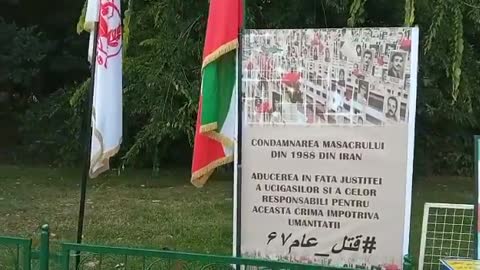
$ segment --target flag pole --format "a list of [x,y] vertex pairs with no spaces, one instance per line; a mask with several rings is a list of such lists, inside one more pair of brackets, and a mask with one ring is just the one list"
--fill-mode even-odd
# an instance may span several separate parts
[[480,136],[475,134],[474,139],[474,166],[475,188],[475,199],[473,203],[474,207],[474,216],[475,220],[473,224],[475,225],[474,243],[478,245],[474,246],[475,254],[475,259],[480,260],[480,249],[479,236],[480,232],[479,230],[480,226],[479,215],[479,188],[480,184],[479,179],[479,150]]
[[242,51],[242,47],[243,27],[239,30],[238,41],[238,60],[237,67],[238,65],[237,84],[237,148],[236,158],[237,173],[236,192],[237,190],[236,199],[236,249],[236,257],[241,257],[241,208],[241,198],[242,194],[241,190],[242,186],[242,161],[241,157],[242,149],[242,88],[242,64],[243,60]]
[[[82,241],[83,229],[84,222],[85,208],[86,192],[87,180],[89,176],[90,164],[91,147],[92,137],[92,113],[94,90],[95,78],[96,62],[98,39],[98,22],[95,22],[93,28],[93,43],[91,55],[90,66],[91,75],[90,86],[88,92],[88,98],[86,103],[86,107],[84,119],[85,139],[83,162],[84,167],[83,168],[81,181],[80,198],[79,213],[77,231],[77,242],[79,245]],[[76,253],[76,268],[77,270],[80,262],[80,253],[78,250]]]
[[237,173],[236,178],[237,178],[236,185],[236,240],[236,252],[235,257],[241,257],[241,215],[242,209],[241,205],[242,187],[242,121],[243,112],[242,103],[242,82],[243,54],[242,50],[243,46],[243,38],[245,26],[246,10],[246,0],[242,0],[240,6],[242,10],[242,22],[239,27],[237,56],[238,54],[237,73],[237,136],[236,159],[236,169]]

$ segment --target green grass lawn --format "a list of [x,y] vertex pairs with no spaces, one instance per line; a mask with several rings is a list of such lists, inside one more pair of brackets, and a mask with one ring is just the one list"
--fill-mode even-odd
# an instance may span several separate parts
[[[103,244],[136,247],[160,248],[167,247],[175,250],[231,255],[233,193],[232,182],[229,175],[216,175],[202,190],[192,186],[189,181],[190,174],[188,169],[173,169],[153,177],[149,171],[140,171],[130,172],[119,176],[112,172],[89,182],[84,239],[84,243]],[[52,234],[52,244],[75,241],[78,211],[80,171],[48,168],[26,168],[0,165],[0,235],[34,237],[34,245],[38,244],[39,227],[46,222],[50,225]],[[423,207],[424,202],[472,203],[474,199],[474,183],[472,179],[457,177],[432,177],[414,180],[411,240],[411,252],[417,259],[419,247]]]

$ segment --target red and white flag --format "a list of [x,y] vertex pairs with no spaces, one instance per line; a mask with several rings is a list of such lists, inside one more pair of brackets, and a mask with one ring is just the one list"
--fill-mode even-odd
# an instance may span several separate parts
[[[90,33],[90,37],[89,52],[88,56],[90,63],[95,64],[94,91],[92,117],[92,138],[89,175],[93,179],[103,172],[109,169],[109,159],[118,152],[122,141],[122,25],[120,0],[88,0],[87,5],[85,21],[85,27]],[[96,58],[92,59],[94,39],[93,26],[98,21],[98,33],[96,53]]]

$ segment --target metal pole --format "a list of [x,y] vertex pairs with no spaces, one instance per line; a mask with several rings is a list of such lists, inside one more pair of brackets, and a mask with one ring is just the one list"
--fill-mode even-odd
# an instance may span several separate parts
[[[91,61],[91,77],[90,86],[88,94],[88,99],[86,104],[86,108],[84,122],[85,135],[84,156],[84,164],[81,181],[80,201],[79,212],[78,224],[77,231],[77,244],[82,242],[83,229],[85,210],[86,189],[88,176],[89,174],[90,163],[92,127],[91,128],[92,120],[92,113],[94,90],[95,78],[96,62],[98,39],[98,22],[95,22],[93,30],[93,35],[94,33]],[[80,254],[77,250],[76,257],[76,268],[77,270],[80,260]]]
[[[242,184],[242,155],[241,157],[242,149],[242,118],[243,114],[242,101],[242,85],[243,81],[242,79],[243,57],[242,51],[243,43],[243,35],[245,26],[246,12],[246,0],[242,0],[244,1],[239,2],[242,13],[241,23],[239,28],[238,41],[238,47],[237,80],[237,117],[238,121],[237,130],[237,190],[236,199],[237,197],[236,221],[236,257],[241,257],[241,212],[241,198],[242,194],[241,190]],[[240,269],[238,264],[236,270]]]
[[237,117],[238,119],[237,134],[237,193],[236,226],[237,230],[236,241],[236,256],[241,258],[241,208],[241,198],[242,194],[241,190],[242,184],[242,161],[241,157],[242,141],[242,101],[242,66],[243,59],[242,52],[243,34],[241,29],[238,36],[238,59],[237,90]]
[[45,224],[46,225],[43,225],[41,229],[40,244],[40,255],[39,259],[40,263],[39,268],[41,270],[48,270],[49,268],[49,226]]
[[415,268],[414,266],[412,257],[409,255],[405,255],[403,259],[404,259],[403,262],[403,270],[414,270]]
[[22,246],[23,258],[23,269],[26,270],[31,270],[31,261],[32,243],[32,239],[28,240],[28,245],[24,245]]
[[479,221],[479,195],[480,197],[479,190],[479,164],[478,159],[479,161],[479,152],[480,136],[475,134],[474,139],[474,156],[473,154],[474,160],[474,172],[475,190],[474,195],[475,193],[475,198],[473,203],[474,207],[474,215],[475,221],[472,223],[475,225],[474,230],[474,242],[476,245],[474,246],[475,254],[474,258],[478,260],[480,259],[479,240],[479,235],[480,231],[479,230],[480,226]]

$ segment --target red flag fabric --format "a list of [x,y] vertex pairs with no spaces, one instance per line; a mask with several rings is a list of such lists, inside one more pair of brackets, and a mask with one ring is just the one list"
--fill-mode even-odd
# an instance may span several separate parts
[[237,60],[234,52],[238,47],[238,36],[243,18],[243,0],[210,0],[210,5],[203,56],[202,71],[202,86],[197,117],[196,130],[192,163],[192,184],[198,187],[203,186],[213,172],[215,168],[233,161],[233,153],[235,125],[235,106],[236,98],[234,98],[236,75],[235,69]]

